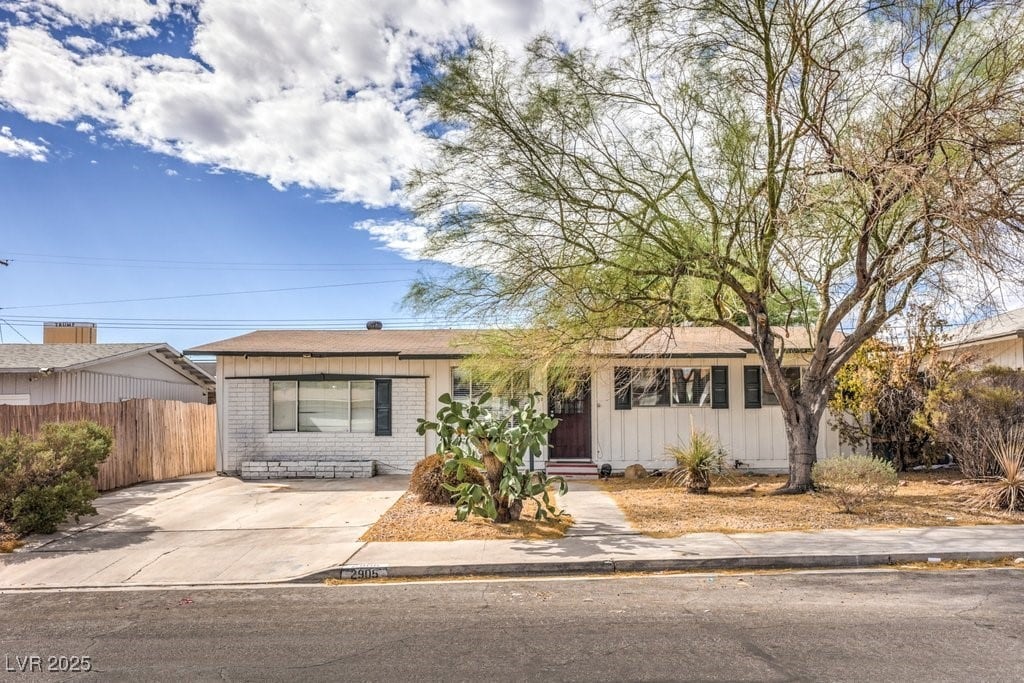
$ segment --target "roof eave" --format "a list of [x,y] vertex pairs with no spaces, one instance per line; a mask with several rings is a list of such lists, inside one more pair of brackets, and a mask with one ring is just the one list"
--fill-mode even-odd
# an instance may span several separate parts
[[1024,338],[1024,329],[1018,329],[985,336],[975,337],[953,341],[940,345],[940,348],[954,348],[962,346],[993,342],[1007,339],[1020,338]]

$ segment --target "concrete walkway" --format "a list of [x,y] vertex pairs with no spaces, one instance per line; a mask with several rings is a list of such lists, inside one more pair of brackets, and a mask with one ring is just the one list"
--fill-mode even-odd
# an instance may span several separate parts
[[345,562],[364,544],[357,539],[406,491],[407,477],[381,476],[370,479],[301,480],[247,482],[211,474],[165,482],[138,485],[103,495],[94,503],[99,513],[50,536],[35,536],[18,552],[0,555],[0,588],[82,587],[250,583],[290,581]]
[[[1024,556],[1024,525],[844,530],[756,533],[695,533],[673,538],[651,538],[634,531],[612,499],[591,483],[573,481],[569,494],[559,500],[576,521],[564,539],[536,541],[474,541],[367,544],[354,555],[349,563],[387,567],[389,576],[442,576],[476,574],[550,574],[572,572],[655,571],[695,569],[857,567],[940,559],[989,559]],[[312,578],[341,575],[337,570],[321,573]]]

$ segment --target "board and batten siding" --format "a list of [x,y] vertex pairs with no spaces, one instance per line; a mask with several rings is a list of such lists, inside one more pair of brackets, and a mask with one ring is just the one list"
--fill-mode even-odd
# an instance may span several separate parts
[[[633,407],[627,410],[616,410],[614,403],[614,370],[612,366],[595,368],[592,377],[592,458],[596,464],[608,463],[617,472],[636,462],[649,469],[673,467],[675,462],[665,452],[666,446],[687,445],[692,428],[703,430],[719,441],[727,452],[726,466],[732,468],[737,460],[743,464],[740,469],[748,471],[777,471],[788,469],[788,449],[781,409],[777,406],[744,408],[743,369],[745,365],[759,365],[755,355],[747,358],[719,358],[643,360],[621,360],[614,363],[615,367],[665,368],[724,366],[728,368],[728,408],[695,407],[685,406]],[[841,445],[836,432],[828,426],[828,414],[822,420],[818,446],[818,458],[850,453],[850,449]]]
[[[217,368],[218,424],[224,427],[218,431],[218,471],[236,473],[244,461],[306,460],[343,461],[375,460],[381,473],[409,473],[417,461],[436,448],[436,435],[419,436],[415,431],[418,419],[435,415],[442,405],[437,400],[440,395],[451,391],[451,371],[459,361],[446,359],[401,359],[391,356],[304,357],[302,356],[218,356]],[[392,436],[381,436],[365,433],[311,432],[271,432],[270,380],[277,377],[321,374],[393,379],[392,412]]]
[[991,365],[1014,369],[1024,369],[1024,338],[1012,338],[988,342],[971,344],[942,350],[942,356],[949,358],[960,356],[970,357],[973,365],[980,367]]
[[[221,356],[217,360],[218,460],[218,471],[238,472],[240,463],[247,460],[377,460],[381,472],[409,472],[417,459],[436,450],[436,440],[432,433],[423,438],[415,434],[416,419],[435,415],[440,408],[439,395],[451,391],[451,373],[458,360],[405,360],[392,356],[333,357]],[[691,426],[707,431],[722,443],[729,455],[728,465],[739,459],[747,470],[778,471],[788,467],[788,450],[780,407],[743,408],[743,366],[758,364],[755,356],[744,358],[681,359],[652,361],[626,360],[614,362],[614,366],[655,367],[726,366],[728,370],[729,408],[721,410],[708,407],[635,407],[629,410],[614,410],[613,364],[594,368],[592,378],[592,454],[594,463],[610,463],[616,472],[638,462],[649,468],[665,468],[673,464],[664,452],[667,445],[687,443]],[[270,381],[275,377],[322,374],[393,378],[395,393],[392,436],[338,433],[271,432]],[[817,449],[819,458],[848,453],[825,416]],[[542,468],[545,455],[537,462]]]
[[[105,366],[94,366],[96,370],[81,370],[55,373],[47,375],[8,373],[0,373],[0,394],[27,394],[31,405],[77,402],[102,403],[145,398],[206,403],[206,395],[202,388],[182,377],[181,382],[143,376],[132,376],[105,372]],[[163,365],[154,359],[153,364]]]

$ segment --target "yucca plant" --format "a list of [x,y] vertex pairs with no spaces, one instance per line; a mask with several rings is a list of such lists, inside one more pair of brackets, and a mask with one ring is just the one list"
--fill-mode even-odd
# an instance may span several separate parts
[[973,501],[978,507],[1012,511],[1024,511],[1024,426],[1018,425],[1006,431],[987,436],[983,440],[984,446],[990,453],[999,468],[1000,475],[984,478],[981,483],[981,491]]
[[700,430],[692,429],[689,443],[685,446],[668,446],[665,451],[675,459],[677,466],[667,473],[667,481],[677,486],[685,486],[689,493],[706,494],[710,489],[711,475],[722,471],[725,458],[725,451],[713,437]]

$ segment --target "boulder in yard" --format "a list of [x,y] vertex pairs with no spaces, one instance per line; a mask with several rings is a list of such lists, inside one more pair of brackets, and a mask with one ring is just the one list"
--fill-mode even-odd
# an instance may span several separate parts
[[628,480],[633,480],[646,479],[649,475],[646,469],[640,464],[633,464],[626,467],[624,473],[624,478]]

